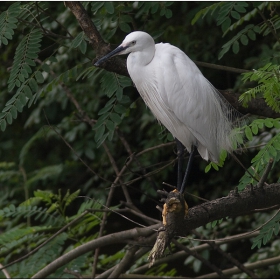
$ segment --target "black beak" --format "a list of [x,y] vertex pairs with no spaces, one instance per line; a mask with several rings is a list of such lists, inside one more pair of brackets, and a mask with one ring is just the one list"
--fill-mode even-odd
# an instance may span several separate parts
[[118,54],[128,48],[128,46],[126,47],[120,46],[118,47],[114,50],[98,60],[94,65],[94,66],[98,66],[102,63],[106,61],[110,58]]

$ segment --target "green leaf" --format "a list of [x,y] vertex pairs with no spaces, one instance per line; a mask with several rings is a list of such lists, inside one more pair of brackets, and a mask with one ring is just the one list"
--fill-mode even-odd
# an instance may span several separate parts
[[12,38],[12,34],[9,32],[5,32],[4,35],[7,39],[11,40]]
[[40,71],[36,71],[35,76],[36,79],[38,83],[43,83],[44,82],[44,78],[41,72]]
[[252,131],[254,135],[255,133],[255,136],[258,132],[258,126],[255,124],[252,125]]
[[114,106],[114,111],[117,113],[121,114],[126,112],[126,108],[122,105],[120,104],[118,104]]
[[233,53],[236,54],[239,52],[239,42],[237,41],[235,41],[232,46]]
[[116,113],[112,113],[110,114],[110,118],[114,123],[118,124],[117,125],[121,123],[122,121],[121,117],[117,114]]
[[12,119],[12,115],[9,111],[6,116],[6,121],[7,119],[8,124],[12,124],[13,118]]
[[113,104],[108,104],[110,105],[106,106],[99,111],[98,114],[98,115],[102,115],[107,112],[111,110],[113,106]]
[[27,103],[27,99],[24,93],[22,91],[19,95],[19,99],[21,104],[24,105]]
[[84,31],[83,31],[79,33],[73,40],[70,46],[70,48],[76,48],[80,45],[83,40],[84,36]]
[[249,30],[247,34],[251,40],[254,40],[252,41],[256,40],[256,35],[254,31],[253,30]]
[[106,127],[107,127],[109,131],[113,131],[115,129],[115,125],[112,121],[108,120],[106,122]]
[[11,112],[13,118],[16,119],[17,117],[17,110],[15,106],[13,105],[11,108],[10,112]]
[[245,134],[248,140],[251,141],[253,138],[252,132],[250,128],[250,127],[247,126],[245,129]]
[[104,4],[104,2],[102,1],[97,1],[95,2],[90,2],[91,4],[91,10],[94,12],[98,11]]
[[1,121],[1,131],[3,131],[4,132],[6,128],[6,122],[3,118]]
[[265,119],[264,123],[266,127],[271,128],[273,127],[273,123],[272,123],[271,119]]
[[210,171],[211,167],[211,163],[209,163],[205,168],[205,173],[208,173]]
[[97,148],[99,148],[106,139],[108,137],[109,133],[110,132],[108,132],[104,134],[97,143]]
[[239,5],[238,1],[234,6],[234,8],[237,12],[241,13],[245,13],[246,11],[246,10],[243,6]]
[[130,27],[127,23],[123,22],[122,21],[119,25],[120,29],[125,32],[127,33],[131,32],[131,28]]
[[81,54],[85,54],[87,49],[87,44],[85,40],[82,40],[81,44],[79,45],[80,51],[83,53]]
[[240,38],[240,40],[243,45],[247,45],[248,43],[248,37],[247,36],[243,34]]
[[16,109],[17,107],[18,112],[22,112],[23,107],[24,105],[19,101],[21,100],[17,100],[15,103]]
[[231,20],[229,17],[227,18],[223,21],[221,28],[222,26],[222,31],[224,32],[228,29],[231,24]]
[[256,25],[256,26],[253,27],[254,32],[257,33],[261,33],[261,28],[260,27]]
[[34,78],[31,78],[29,81],[29,85],[32,90],[32,91],[36,93],[38,89],[38,85]]
[[105,131],[105,126],[103,125],[101,126],[97,129],[96,128],[96,132],[94,138],[97,143],[101,138],[103,135]]
[[8,45],[8,40],[4,37],[2,37],[1,40],[4,45]]
[[45,72],[50,73],[50,69],[51,70],[49,65],[45,63],[42,65],[42,68]]
[[112,2],[110,1],[106,1],[105,3],[104,1],[104,6],[106,10],[109,14],[113,14],[114,12],[114,6]]
[[30,100],[33,96],[29,86],[25,85],[23,88],[23,90],[25,94],[25,96],[29,98]]
[[172,11],[170,9],[166,9],[165,12],[165,17],[168,19],[172,17]]
[[122,100],[123,94],[123,88],[118,88],[116,92],[116,96],[118,100],[118,101]]
[[239,13],[235,11],[231,11],[231,16],[236,19],[239,20],[240,18],[240,14]]

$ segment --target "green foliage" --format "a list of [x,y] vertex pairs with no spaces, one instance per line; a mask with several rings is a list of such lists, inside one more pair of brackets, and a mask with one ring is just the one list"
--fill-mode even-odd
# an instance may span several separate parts
[[254,249],[255,247],[259,248],[263,245],[266,245],[268,241],[270,241],[273,235],[277,236],[279,234],[280,226],[280,215],[279,210],[274,217],[267,223],[261,228],[259,235],[252,240],[253,243],[251,249]]
[[207,173],[212,169],[210,168],[214,168],[217,172],[219,169],[219,167],[223,167],[225,161],[227,157],[227,152],[226,150],[222,150],[222,151],[220,155],[219,163],[210,162],[205,168],[205,173]]
[[222,50],[219,54],[219,57],[217,58],[221,59],[225,53],[226,53],[232,48],[233,53],[236,54],[239,52],[240,46],[239,41],[244,45],[248,45],[249,38],[253,40],[254,40],[256,36],[255,33],[260,33],[260,30],[258,26],[254,26],[253,24],[249,24],[235,35],[232,39],[222,46]]
[[[22,39],[16,50],[15,56],[14,58],[13,65],[8,83],[8,91],[12,91],[15,86],[19,87],[24,84],[26,80],[32,72],[31,66],[32,67],[36,65],[35,61],[38,57],[38,52],[39,54],[41,44],[40,44],[42,37],[42,33],[40,29],[34,29]],[[28,85],[25,85],[24,91],[26,95],[30,99],[31,91]],[[36,72],[35,75],[37,82],[41,83],[43,81],[41,77],[40,72]]]
[[[101,70],[91,64],[98,53],[88,44],[89,40],[68,8],[61,2],[27,2],[1,3],[0,25],[1,63],[0,102],[1,106],[0,121],[1,130],[0,141],[0,228],[0,263],[5,265],[27,254],[48,240],[46,244],[27,258],[9,267],[8,271],[13,278],[29,278],[48,264],[76,247],[98,238],[104,211],[103,205],[108,197],[109,189],[114,181],[120,179],[114,186],[110,209],[120,209],[119,201],[124,199],[123,188],[119,185],[125,186],[131,199],[144,214],[151,215],[149,202],[154,206],[159,182],[177,183],[173,162],[176,155],[172,145],[160,146],[173,140],[171,134],[161,128],[138,95],[129,78]],[[168,42],[179,47],[195,60],[217,63],[218,52],[223,64],[246,69],[259,69],[245,75],[242,81],[228,73],[226,77],[206,68],[201,69],[206,77],[218,88],[236,88],[245,92],[242,96],[245,105],[254,97],[264,97],[268,105],[279,113],[278,88],[279,43],[275,37],[279,28],[278,2],[262,2],[126,2],[82,2],[103,39],[114,46],[119,44],[131,30],[141,30],[149,32],[157,42]],[[274,158],[273,172],[268,180],[274,183],[279,177],[277,168],[279,157],[279,119],[259,118],[241,129],[248,141],[248,151],[240,157],[245,166],[252,165],[249,170],[256,178],[260,178],[270,158]],[[206,163],[197,159],[192,183],[188,185],[188,192],[209,199],[225,196],[241,177],[239,189],[255,181],[235,164],[226,153],[222,153],[220,164]],[[199,229],[208,238],[229,236],[243,228],[249,231],[265,223],[269,218],[269,214],[261,213],[260,220],[251,216],[235,217],[234,222],[224,219]],[[77,257],[48,277],[55,278],[75,277],[63,272],[65,268],[86,276],[92,273],[93,254],[91,252]],[[278,232],[279,218],[269,222],[253,244],[252,259],[263,250],[268,250],[270,254],[279,255],[280,246],[271,247],[267,241]],[[119,263],[129,247],[118,245],[99,255],[97,273],[101,273]],[[122,218],[116,220],[116,213],[107,213],[103,235],[133,227]],[[180,276],[180,270],[164,263],[151,269],[145,273],[157,276]],[[194,278],[202,272],[202,263],[194,258],[187,258],[184,270]],[[130,267],[129,272],[146,263],[147,254],[141,257]],[[211,251],[206,250],[201,253],[209,261],[214,262]],[[235,256],[243,252],[239,245],[229,251]],[[63,228],[63,232],[53,239],[49,239]],[[199,203],[196,199],[189,196],[192,204]],[[98,148],[105,141],[108,149]],[[119,177],[115,170],[125,170]],[[223,167],[222,173],[212,171]],[[233,57],[225,62],[228,54]],[[133,162],[128,165],[128,156]],[[185,246],[191,246],[187,239]]]
[[79,47],[81,52],[81,53],[85,54],[87,49],[86,37],[83,31],[79,33],[72,42],[70,48],[75,48]]
[[271,108],[277,112],[280,112],[280,93],[279,72],[280,68],[278,65],[274,65],[271,63],[269,63],[264,66],[252,72],[247,73],[243,74],[243,78],[242,79],[244,82],[251,81],[257,82],[259,84],[255,87],[250,89],[243,93],[240,97],[240,101],[242,102],[243,106],[247,107],[252,98],[263,96],[266,102]]
[[[217,26],[221,26],[222,31],[224,36],[230,31],[234,30],[250,20],[254,19],[258,13],[258,10],[261,10],[269,4],[264,2],[255,7],[248,12],[249,6],[248,2],[242,1],[229,1],[227,2],[219,2],[205,8],[196,13],[196,14],[192,21],[192,24],[196,23],[200,18],[204,18],[207,14],[211,14],[215,19]],[[250,40],[255,41],[256,39],[256,34],[263,33],[265,36],[271,32],[271,26],[268,26],[267,22],[264,22],[261,29],[258,25],[252,24],[248,24],[234,36],[225,44],[223,45],[218,57],[220,59],[231,49],[234,54],[238,53],[240,49],[240,43],[245,46],[247,46]],[[268,29],[270,31],[263,32]],[[236,21],[233,24],[232,21]]]
[[123,106],[131,101],[128,96],[123,95],[124,88],[131,86],[131,80],[125,77],[112,73],[106,72],[101,79],[101,86],[102,90],[110,99],[105,105],[98,113],[100,116],[94,126],[96,133],[94,138],[96,142],[98,147],[108,138],[109,141],[112,141],[114,133],[116,127],[121,124],[122,120],[128,113],[128,109]]
[[[252,166],[248,169],[251,174],[255,177],[253,178],[247,171],[240,180],[238,188],[239,190],[243,190],[248,184],[253,184],[253,185],[257,183],[254,178],[260,179],[265,169],[271,158],[274,160],[273,167],[274,167],[276,163],[280,160],[280,134],[276,134],[275,136],[271,138],[265,146],[259,151],[255,157],[251,160]],[[259,119],[255,120],[249,125],[244,127],[245,135],[250,142],[253,138],[253,135],[257,135],[264,127],[270,128],[275,128],[280,129],[280,118],[276,119],[266,118],[268,119]]]
[[17,17],[19,15],[21,6],[21,2],[20,1],[11,5],[6,11],[1,13],[0,16],[0,48],[2,44],[4,45],[8,45],[8,40],[12,40],[13,39],[14,31],[17,27],[18,20]]

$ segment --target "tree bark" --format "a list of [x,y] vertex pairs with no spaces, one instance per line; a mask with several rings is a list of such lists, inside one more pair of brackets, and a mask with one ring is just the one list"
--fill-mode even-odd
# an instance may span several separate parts
[[[212,201],[207,202],[189,209],[187,217],[184,217],[184,209],[182,208],[180,212],[168,212],[166,218],[167,224],[159,229],[159,233],[154,247],[149,256],[150,265],[153,265],[156,259],[162,257],[166,248],[170,243],[172,238],[179,235],[186,236],[190,230],[197,228],[208,223],[222,218],[233,217],[245,214],[257,209],[271,207],[280,203],[280,183],[263,186],[264,187],[252,187],[248,186],[245,190],[241,192],[231,191],[227,197],[223,197]],[[180,202],[182,199],[180,193],[169,192],[166,202],[172,197],[177,198]]]

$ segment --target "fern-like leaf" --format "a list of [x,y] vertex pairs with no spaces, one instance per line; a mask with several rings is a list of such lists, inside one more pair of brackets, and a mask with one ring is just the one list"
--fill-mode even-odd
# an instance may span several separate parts
[[8,44],[8,40],[11,40],[14,34],[13,30],[17,28],[17,21],[18,23],[17,17],[21,11],[20,6],[21,8],[21,2],[17,2],[13,4],[4,12],[0,14],[0,47],[1,45],[2,44],[6,45]]
[[260,248],[263,245],[261,244],[265,245],[268,241],[270,241],[273,235],[277,236],[279,232],[280,228],[280,213],[278,210],[278,212],[268,223],[264,225],[260,231],[258,236],[257,236],[253,239],[253,243],[251,249],[255,248],[256,247]]
[[280,69],[280,65],[274,65],[269,63],[261,68],[252,72],[246,73],[243,76],[243,81],[255,81],[259,84],[255,87],[250,89],[241,95],[239,100],[241,101],[244,106],[248,106],[248,102],[258,94],[258,95],[262,94],[265,99],[265,101],[275,112],[280,112],[280,82],[279,84],[280,77],[279,73]]
[[34,29],[22,39],[16,50],[15,56],[9,80],[8,81],[8,91],[12,91],[15,86],[19,87],[22,85],[32,72],[31,67],[36,65],[34,61],[38,56],[40,49],[40,44],[42,36],[42,33],[40,29]]

